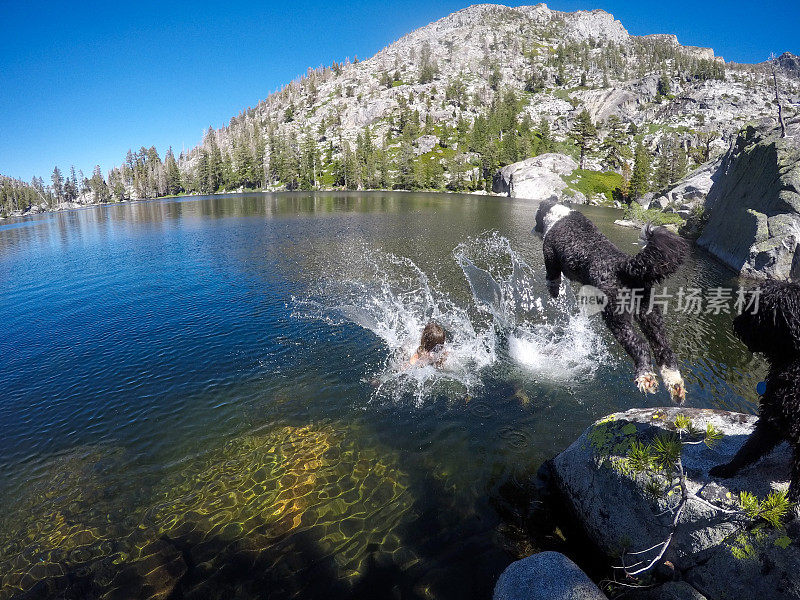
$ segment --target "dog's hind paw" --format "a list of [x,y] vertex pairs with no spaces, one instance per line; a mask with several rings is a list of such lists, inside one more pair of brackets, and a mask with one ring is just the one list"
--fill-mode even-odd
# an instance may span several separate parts
[[686,394],[685,384],[678,370],[667,367],[661,367],[660,371],[662,379],[673,401],[678,404],[682,404],[685,400]]
[[640,375],[634,380],[640,392],[645,393],[656,393],[658,386],[658,382],[655,373],[649,372]]

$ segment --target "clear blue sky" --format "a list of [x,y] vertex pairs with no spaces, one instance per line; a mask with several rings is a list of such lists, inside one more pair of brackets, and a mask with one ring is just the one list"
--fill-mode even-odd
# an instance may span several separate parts
[[[96,163],[105,171],[122,161],[128,148],[155,145],[162,156],[171,144],[177,153],[198,143],[208,125],[223,126],[232,117],[311,67],[354,56],[365,59],[403,34],[466,6],[468,2],[417,0],[379,2],[306,0],[294,2],[155,2],[55,2],[0,0],[0,173],[28,180],[35,174],[48,178],[55,163],[66,171],[71,164],[89,174]],[[687,1],[555,0],[547,4],[558,11],[601,8],[613,13],[632,34],[675,33],[681,43],[711,47],[728,61],[760,62],[772,51],[800,53],[800,2],[767,0]]]

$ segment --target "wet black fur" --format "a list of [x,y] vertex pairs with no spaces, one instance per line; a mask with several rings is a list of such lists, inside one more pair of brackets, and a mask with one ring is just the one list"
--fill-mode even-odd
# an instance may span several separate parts
[[766,391],[760,399],[760,414],[754,430],[740,450],[729,463],[712,468],[709,473],[716,477],[731,477],[741,469],[767,454],[783,440],[788,441],[793,451],[789,499],[794,502],[800,501],[800,284],[786,282],[769,281],[761,284],[758,310],[754,313],[750,311],[737,316],[733,324],[736,335],[743,341],[750,351],[764,353],[770,365],[766,381]]
[[[571,280],[599,288],[608,296],[608,303],[601,314],[610,331],[634,361],[636,376],[652,372],[650,349],[647,342],[637,333],[632,321],[635,319],[653,351],[657,365],[677,370],[677,361],[667,339],[662,313],[657,305],[648,313],[652,286],[664,280],[676,271],[687,255],[687,245],[683,239],[662,227],[655,228],[648,226],[641,232],[647,244],[639,253],[632,257],[623,252],[601,233],[591,221],[578,211],[573,211],[552,226],[543,239],[543,247],[548,289],[553,297],[557,297],[562,273]],[[615,314],[618,304],[617,299],[621,289],[642,290],[641,310],[633,314],[628,309],[621,314]],[[555,205],[544,201],[537,210],[535,231],[541,234],[544,230],[544,217]]]

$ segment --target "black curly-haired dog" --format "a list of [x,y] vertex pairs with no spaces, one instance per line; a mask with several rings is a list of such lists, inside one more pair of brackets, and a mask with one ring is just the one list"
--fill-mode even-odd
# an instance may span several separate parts
[[[537,210],[535,232],[542,235],[544,258],[548,289],[553,298],[558,296],[562,273],[571,280],[600,289],[606,296],[608,301],[602,311],[602,316],[608,328],[635,363],[635,383],[642,392],[656,393],[658,382],[652,366],[650,350],[651,346],[662,378],[672,398],[680,404],[685,398],[685,386],[677,365],[676,359],[667,339],[663,316],[658,305],[650,306],[652,286],[662,281],[676,271],[687,255],[687,245],[680,237],[664,228],[647,226],[642,230],[641,239],[646,245],[637,255],[629,256],[618,248],[584,215],[561,204],[543,201]],[[629,300],[635,296],[641,298],[640,302],[623,302],[625,290]],[[634,318],[647,340],[638,335],[633,324]]]
[[758,309],[743,313],[734,319],[733,325],[736,335],[743,341],[750,351],[763,353],[769,361],[769,371],[765,381],[766,387],[760,399],[759,417],[754,430],[745,443],[729,463],[713,467],[709,472],[711,476],[726,478],[734,475],[741,469],[767,454],[783,440],[788,441],[793,451],[792,471],[788,496],[792,502],[800,501],[800,284],[786,282],[768,281],[758,287]]

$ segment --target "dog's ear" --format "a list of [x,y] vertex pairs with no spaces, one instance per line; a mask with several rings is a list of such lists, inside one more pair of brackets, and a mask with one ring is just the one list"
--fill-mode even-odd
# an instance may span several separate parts
[[546,200],[540,203],[535,216],[535,226],[532,233],[544,234],[544,217],[548,214],[555,204],[554,202]]
[[535,217],[535,225],[532,233],[542,234],[544,230],[544,218],[548,211],[549,211],[550,207],[548,202],[541,202],[538,207]]

